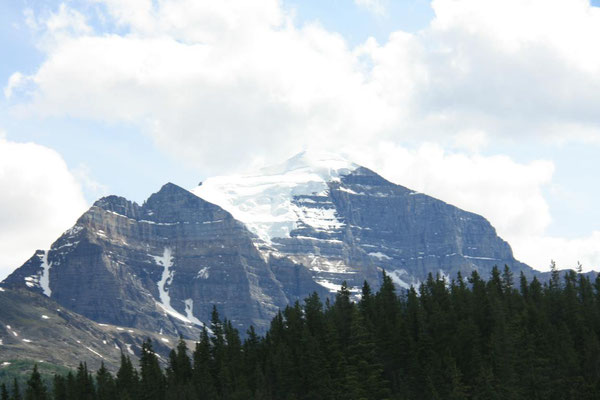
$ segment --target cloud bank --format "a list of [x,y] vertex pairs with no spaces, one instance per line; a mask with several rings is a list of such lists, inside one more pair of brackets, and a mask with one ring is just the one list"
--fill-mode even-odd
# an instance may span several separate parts
[[51,243],[64,231],[74,224],[76,219],[88,208],[77,179],[72,175],[62,157],[52,149],[32,143],[18,143],[9,141],[0,136],[0,212],[0,275],[2,279],[29,258],[36,249],[48,249]]
[[[495,142],[516,143],[524,139],[555,143],[577,141],[600,145],[600,53],[596,51],[600,28],[600,9],[591,7],[587,0],[433,0],[435,16],[429,27],[417,33],[393,32],[384,44],[370,38],[357,47],[349,47],[343,37],[316,24],[298,25],[277,0],[201,2],[191,0],[151,1],[98,0],[95,15],[64,5],[45,18],[28,13],[28,24],[38,32],[40,47],[47,57],[33,74],[15,73],[5,85],[4,92],[14,103],[13,110],[22,115],[66,116],[136,124],[167,152],[208,173],[221,173],[263,160],[273,160],[313,146],[336,151],[341,148],[378,167],[393,180],[487,216],[525,261],[542,267],[541,257],[560,240],[543,236],[552,218],[541,190],[552,181],[553,164],[542,160],[521,164],[505,156],[484,156],[479,152]],[[580,253],[584,264],[600,266],[600,261],[592,249],[598,242],[598,234],[587,238],[562,242],[566,264],[575,264],[570,255]],[[373,10],[382,2],[356,1]]]

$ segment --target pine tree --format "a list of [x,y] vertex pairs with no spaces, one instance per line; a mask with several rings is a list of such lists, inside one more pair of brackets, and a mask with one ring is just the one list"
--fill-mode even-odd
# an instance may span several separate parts
[[93,400],[95,396],[95,390],[92,377],[87,368],[87,363],[80,363],[75,377],[76,391],[78,400]]
[[357,399],[381,399],[388,398],[391,394],[387,383],[383,378],[383,367],[377,358],[375,344],[368,332],[365,328],[365,324],[361,314],[354,308],[354,314],[352,322],[350,339],[348,349],[347,389],[350,398]]
[[3,382],[0,386],[0,400],[9,400],[9,394],[5,384]]
[[193,354],[193,382],[196,389],[196,393],[199,399],[213,399],[217,397],[216,391],[211,373],[212,358],[211,357],[211,345],[209,336],[206,327],[203,327],[199,342],[197,342],[195,350]]
[[104,363],[102,361],[100,369],[96,373],[97,396],[97,400],[111,400],[117,398],[117,390],[115,381],[113,377],[109,371],[105,367]]
[[53,397],[55,400],[62,399],[66,399],[68,398],[67,394],[66,379],[62,376],[57,374],[54,376],[53,383]]
[[144,400],[164,400],[165,394],[165,378],[159,364],[158,359],[153,349],[152,343],[150,339],[147,339],[142,345],[140,359],[140,374],[141,378],[140,385],[140,398]]
[[48,397],[46,388],[44,384],[41,379],[41,376],[38,370],[37,364],[35,364],[31,375],[27,383],[27,387],[25,393],[25,400],[46,400]]
[[14,378],[13,383],[13,387],[11,400],[22,400],[21,393],[18,382],[16,378]]
[[139,377],[131,362],[130,358],[122,353],[121,356],[121,363],[116,378],[116,388],[120,397],[134,399],[138,397],[139,391]]

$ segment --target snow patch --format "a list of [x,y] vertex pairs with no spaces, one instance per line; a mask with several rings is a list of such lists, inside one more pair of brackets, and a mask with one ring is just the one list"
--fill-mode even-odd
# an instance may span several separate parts
[[135,355],[135,354],[132,349],[131,346],[132,348],[132,344],[125,344],[126,346],[126,348],[128,352],[129,353],[133,355]]
[[5,292],[5,288],[4,290],[1,286],[0,288],[0,292]]
[[11,363],[9,362],[4,361],[6,362],[2,362],[2,364],[1,364],[3,367],[11,365]]
[[[237,219],[241,221],[262,240],[268,243],[275,237],[289,237],[289,233],[301,222],[321,230],[337,229],[344,224],[337,220],[334,209],[316,206],[301,196],[324,196],[328,194],[328,182],[339,181],[341,177],[354,171],[358,166],[336,155],[326,154],[314,154],[303,152],[280,165],[263,169],[254,174],[225,176],[209,178],[201,185],[191,190],[194,194],[227,210]],[[296,196],[300,196],[299,200],[295,202]]]
[[420,282],[409,275],[408,271],[402,269],[398,269],[400,270],[386,271],[388,275],[396,285],[406,289],[410,289],[412,287],[416,287],[420,286]]
[[375,257],[381,260],[383,259],[388,260],[392,259],[392,258],[380,252],[371,252],[373,253],[368,253],[369,256],[374,257]]
[[32,341],[28,339],[22,339],[22,341],[28,343],[32,343]]
[[199,279],[208,279],[209,277],[209,267],[204,267],[198,271],[196,278]]
[[42,320],[43,319],[47,319],[46,320],[50,318],[46,315],[41,315]]
[[101,358],[104,359],[104,357],[102,355],[91,348],[87,346],[85,346],[89,351],[95,354]]
[[204,326],[204,324],[198,319],[193,315],[193,301],[190,297],[190,299],[186,299],[184,302],[185,306],[186,316],[191,322],[197,325]]
[[165,338],[161,338],[161,342],[162,341],[166,343],[170,343],[169,339]]
[[484,260],[496,261],[499,259],[494,258],[484,257],[480,257],[464,255],[462,256],[467,259],[471,259]]
[[338,285],[333,283],[326,280],[319,280],[315,282],[326,288],[331,292],[336,292],[340,290],[341,289],[341,285]]
[[156,303],[164,312],[174,317],[175,318],[187,323],[194,323],[171,307],[171,301],[168,286],[172,283],[174,271],[170,270],[173,265],[173,254],[171,248],[165,248],[162,256],[152,256],[157,264],[164,267],[161,279],[158,283],[159,297],[161,301]]

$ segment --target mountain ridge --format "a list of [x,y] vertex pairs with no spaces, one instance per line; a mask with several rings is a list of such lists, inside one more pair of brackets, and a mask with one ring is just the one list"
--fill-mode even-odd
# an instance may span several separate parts
[[461,272],[465,277],[475,270],[486,278],[494,265],[508,265],[516,272],[523,271],[529,278],[535,274],[531,268],[515,259],[509,246],[485,218],[387,180],[371,170],[336,156],[301,153],[279,166],[263,169],[262,174],[211,178],[190,191],[168,182],[141,204],[113,195],[100,198],[48,250],[39,251],[1,283],[7,287],[24,288],[50,297],[63,306],[95,321],[188,337],[197,337],[201,328],[209,321],[213,305],[241,331],[253,324],[259,332],[264,331],[278,310],[315,292],[324,297],[331,296],[345,281],[355,294],[365,280],[378,287],[384,269],[399,288],[406,288],[424,281],[429,273],[449,277]]

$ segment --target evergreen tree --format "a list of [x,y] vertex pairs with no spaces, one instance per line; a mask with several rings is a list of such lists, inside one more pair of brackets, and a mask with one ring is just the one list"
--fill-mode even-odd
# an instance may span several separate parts
[[[429,275],[419,288],[397,293],[391,280],[384,272],[380,289],[374,293],[368,284],[363,284],[361,300],[355,305],[348,285],[343,285],[333,302],[325,299],[325,307],[316,294],[309,296],[301,307],[298,302],[277,313],[264,337],[259,336],[251,326],[243,342],[230,320],[221,320],[215,307],[211,321],[211,335],[205,327],[197,343],[190,362],[185,341],[181,340],[169,356],[166,380],[149,340],[143,343],[140,364],[141,382],[128,357],[122,355],[120,368],[115,381],[103,365],[97,373],[95,398],[93,381],[84,363],[75,375],[54,378],[54,399],[77,400],[81,398],[134,400],[141,399],[308,399],[516,399],[595,399],[600,390],[600,277],[592,283],[586,276],[572,272],[558,274],[555,267],[549,283],[542,284],[535,276],[529,283],[522,272],[519,279],[519,290],[513,289],[513,274],[506,266],[502,273],[494,267],[490,280],[485,281],[474,271],[466,282],[460,273],[449,283],[446,277]],[[39,379],[32,376],[27,388],[27,398],[38,398]],[[15,382],[12,398],[18,399],[18,387]]]
[[3,382],[0,386],[0,400],[9,400],[9,394],[5,384]]
[[97,400],[112,400],[117,398],[117,390],[116,383],[113,377],[109,371],[105,367],[103,361],[99,370],[97,371],[96,376],[97,396]]
[[78,400],[93,400],[95,396],[95,390],[94,386],[93,379],[87,368],[87,363],[80,363],[75,378],[76,391]]
[[198,398],[202,400],[213,399],[217,397],[216,390],[211,372],[212,359],[211,354],[211,345],[209,336],[206,327],[203,327],[199,342],[197,342],[195,350],[193,354],[193,368],[192,377]]
[[62,399],[66,399],[68,398],[67,393],[66,380],[63,376],[59,375],[55,375],[53,379],[53,397],[55,400]]
[[13,388],[12,393],[11,400],[22,400],[21,393],[18,382],[16,378],[14,378],[13,381]]
[[37,364],[35,364],[31,375],[27,382],[27,387],[25,393],[25,400],[44,400],[48,399],[47,391],[45,386],[41,379],[38,369]]
[[125,398],[134,399],[138,397],[139,389],[139,378],[137,372],[134,368],[129,357],[121,353],[121,363],[116,378],[116,386],[117,392],[121,398]]
[[163,400],[166,392],[166,384],[164,376],[157,357],[153,349],[152,343],[150,339],[147,339],[142,345],[140,359],[140,378],[141,376],[139,392],[141,400]]

